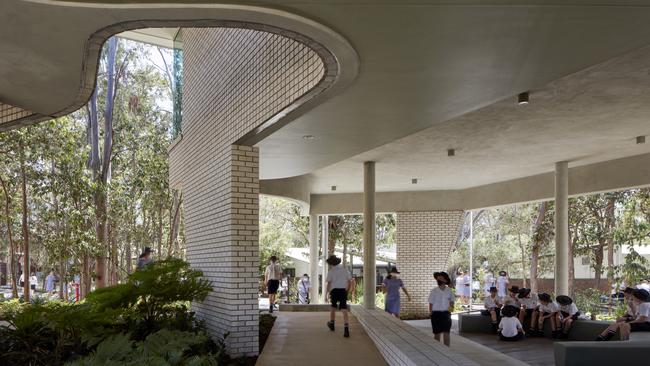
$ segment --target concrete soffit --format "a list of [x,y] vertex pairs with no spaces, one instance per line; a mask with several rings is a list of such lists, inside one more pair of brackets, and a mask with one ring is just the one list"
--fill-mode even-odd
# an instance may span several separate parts
[[45,0],[32,1],[34,6],[61,6],[102,9],[107,8],[115,13],[113,24],[98,24],[98,28],[88,36],[83,48],[83,59],[81,63],[79,88],[75,98],[67,105],[52,113],[35,113],[27,117],[6,123],[0,124],[0,132],[37,123],[49,119],[64,116],[81,108],[89,99],[95,86],[99,63],[99,59],[103,45],[108,38],[122,32],[148,28],[191,27],[195,28],[210,27],[221,27],[251,29],[277,34],[305,44],[319,55],[324,64],[325,72],[319,84],[235,143],[242,145],[253,145],[307,111],[345,89],[357,77],[359,66],[359,56],[349,42],[342,36],[324,25],[295,14],[279,10],[254,6],[215,4],[91,4],[60,2]]
[[[542,174],[481,186],[457,190],[414,191],[394,192],[377,192],[376,197],[376,212],[469,210],[487,208],[522,203],[549,200],[554,199],[554,172]],[[571,197],[603,192],[645,187],[650,186],[650,153],[576,167],[569,169],[569,193]],[[341,194],[312,194],[310,198],[310,214],[353,214],[362,212],[363,202],[363,193],[345,193]]]

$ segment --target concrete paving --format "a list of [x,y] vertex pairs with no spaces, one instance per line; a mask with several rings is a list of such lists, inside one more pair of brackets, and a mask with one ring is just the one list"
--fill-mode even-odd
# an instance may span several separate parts
[[343,323],[341,313],[337,314],[336,332],[332,332],[325,326],[329,316],[327,312],[276,312],[277,318],[267,342],[256,364],[259,366],[292,365],[329,366],[333,365],[342,366],[348,365],[353,366],[370,365],[377,366],[388,365],[354,316],[350,316],[350,324],[351,338],[343,338]]

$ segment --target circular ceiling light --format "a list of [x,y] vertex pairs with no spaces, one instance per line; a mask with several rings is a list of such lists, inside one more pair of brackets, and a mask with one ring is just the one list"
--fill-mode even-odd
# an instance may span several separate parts
[[315,139],[315,136],[313,135],[306,135],[302,136],[303,140],[307,141],[311,141]]
[[418,183],[418,179],[417,178],[413,178],[411,181],[412,184],[416,184]]
[[331,191],[336,191],[337,190],[337,186],[336,185],[332,185],[331,187]]
[[450,157],[455,156],[455,149],[451,148],[452,149],[448,149],[447,152],[448,156]]
[[645,142],[645,137],[647,136],[637,136],[636,139],[636,144],[644,144]]
[[529,104],[529,92],[527,91],[519,94],[518,95],[518,105],[525,105]]

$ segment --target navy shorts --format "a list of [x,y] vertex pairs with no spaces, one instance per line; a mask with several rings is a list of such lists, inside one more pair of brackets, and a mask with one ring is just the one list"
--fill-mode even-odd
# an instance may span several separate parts
[[268,283],[268,294],[277,294],[279,288],[280,282],[279,280],[269,280]]
[[650,322],[645,322],[643,323],[629,323],[631,332],[650,332]]
[[445,333],[449,333],[452,325],[451,313],[448,311],[433,311],[431,314],[431,320],[432,330],[434,334]]
[[347,309],[347,300],[348,294],[346,289],[338,288],[330,290],[330,297],[331,305],[333,308],[337,308],[340,310]]

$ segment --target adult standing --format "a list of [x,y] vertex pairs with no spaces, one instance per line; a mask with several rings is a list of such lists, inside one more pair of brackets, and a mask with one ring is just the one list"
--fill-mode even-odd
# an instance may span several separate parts
[[490,290],[492,287],[496,287],[495,284],[495,279],[493,273],[490,271],[488,271],[485,276],[484,279],[484,289],[486,296],[490,296],[491,293]]
[[283,275],[283,271],[281,267],[278,263],[278,258],[274,255],[270,257],[268,266],[266,267],[265,274],[265,284],[269,298],[269,312],[273,313],[275,305],[276,297],[280,284]]
[[385,311],[394,316],[399,318],[401,303],[400,288],[405,293],[409,301],[411,301],[411,297],[407,290],[404,286],[403,282],[399,277],[400,273],[395,266],[389,272],[388,276],[383,280],[382,287],[386,294],[385,303]]
[[55,285],[56,279],[53,269],[47,276],[45,280],[45,290],[48,294],[54,291],[55,289]]
[[497,294],[500,298],[504,298],[508,295],[507,292],[509,281],[508,275],[506,271],[500,271],[498,276],[496,280]]
[[302,304],[309,304],[309,290],[311,287],[310,279],[308,275],[308,274],[305,273],[299,281],[298,284],[299,303]]
[[149,265],[153,263],[153,259],[152,256],[153,250],[149,247],[145,247],[143,252],[140,255],[137,262],[136,267],[137,270],[142,270],[146,268]]
[[458,270],[456,274],[455,283],[456,296],[459,297],[461,305],[465,305],[466,301],[465,294],[464,277],[464,273],[462,270]]
[[471,306],[472,298],[472,288],[471,279],[467,271],[463,271],[462,277],[463,281],[464,297],[465,295],[466,304],[467,306]]

